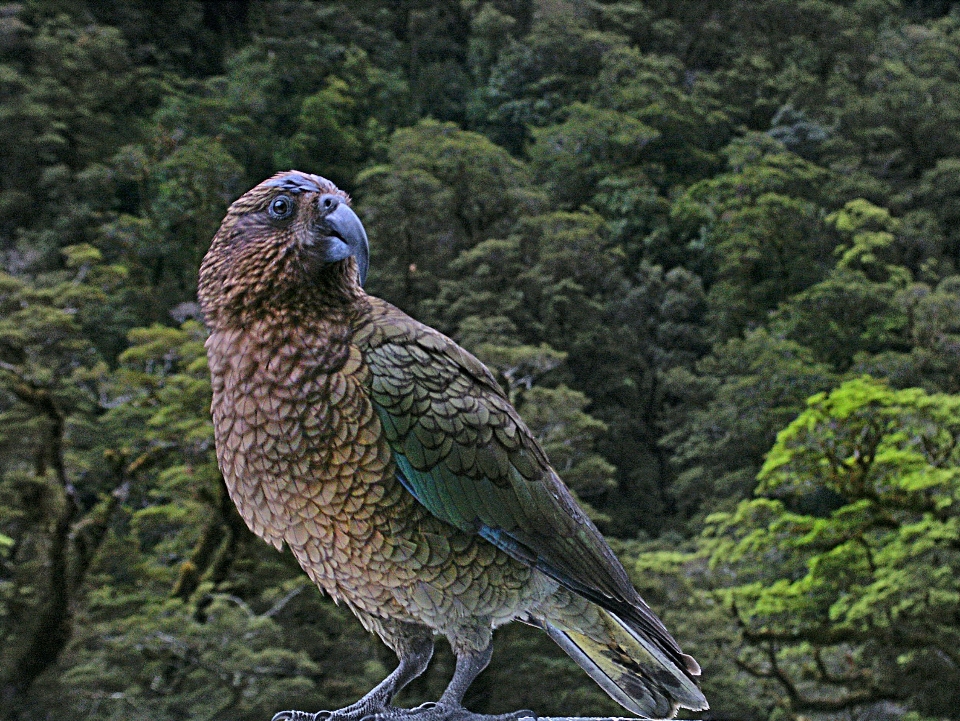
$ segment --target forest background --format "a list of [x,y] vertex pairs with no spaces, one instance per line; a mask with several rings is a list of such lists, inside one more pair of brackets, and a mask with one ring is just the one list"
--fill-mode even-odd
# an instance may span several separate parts
[[[641,591],[701,666],[712,719],[958,719],[960,711],[960,9],[939,0],[490,0],[271,1],[29,0],[0,8],[0,719],[263,720],[282,708],[328,709],[353,702],[394,666],[393,655],[309,584],[292,559],[250,536],[226,495],[214,459],[203,327],[195,302],[197,266],[229,203],[258,181],[290,167],[325,175],[350,192],[372,240],[370,290],[452,336],[490,365],[564,477],[610,539]],[[488,712],[530,707],[545,715],[621,713],[544,635],[514,625],[498,632],[493,664],[472,688],[466,705]],[[449,652],[402,697],[410,705],[437,697],[452,670]]]

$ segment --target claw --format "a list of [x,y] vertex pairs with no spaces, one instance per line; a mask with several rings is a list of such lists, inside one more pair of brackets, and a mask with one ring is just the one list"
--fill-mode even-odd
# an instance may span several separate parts
[[281,711],[274,715],[271,721],[314,721],[318,715],[296,710],[289,710],[287,711]]

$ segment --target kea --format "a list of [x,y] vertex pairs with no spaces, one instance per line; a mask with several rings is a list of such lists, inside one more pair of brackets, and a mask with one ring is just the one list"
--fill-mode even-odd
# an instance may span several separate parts
[[[336,711],[277,713],[274,721],[358,721],[366,717],[420,721],[504,721],[535,715],[526,710],[495,717],[470,713],[461,706],[466,689],[491,660],[493,628],[515,620],[541,628],[617,702],[641,717],[672,717],[680,706],[695,711],[709,708],[695,680],[701,671],[638,594],[614,553],[555,472],[539,444],[486,366],[454,341],[362,289],[368,270],[368,239],[347,195],[324,177],[289,170],[262,182],[231,205],[200,268],[199,299],[211,332],[206,344],[212,381],[212,412],[218,461],[230,495],[250,530],[280,549],[285,543],[314,583],[349,610],[399,656],[398,667],[358,702]],[[456,657],[455,674],[438,701],[409,710],[392,706],[393,696],[427,668],[437,635],[447,638]]]

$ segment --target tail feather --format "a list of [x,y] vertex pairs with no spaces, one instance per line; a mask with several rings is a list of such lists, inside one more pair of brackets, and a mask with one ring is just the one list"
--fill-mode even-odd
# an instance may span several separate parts
[[531,618],[531,622],[543,629],[607,694],[629,711],[648,718],[672,718],[680,707],[696,711],[707,710],[708,703],[692,677],[699,674],[699,667],[693,658],[683,653],[682,660],[687,667],[682,669],[659,648],[638,631],[612,613],[590,603],[585,613],[569,614],[570,607],[562,609],[568,613],[545,615]]

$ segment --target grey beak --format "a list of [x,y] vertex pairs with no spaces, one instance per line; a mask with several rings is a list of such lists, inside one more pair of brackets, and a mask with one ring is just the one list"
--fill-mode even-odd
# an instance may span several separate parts
[[365,230],[358,216],[336,195],[326,194],[317,199],[322,213],[321,227],[325,233],[343,242],[333,246],[325,260],[332,262],[341,260],[351,255],[356,256],[360,286],[364,285],[369,265],[369,245]]

